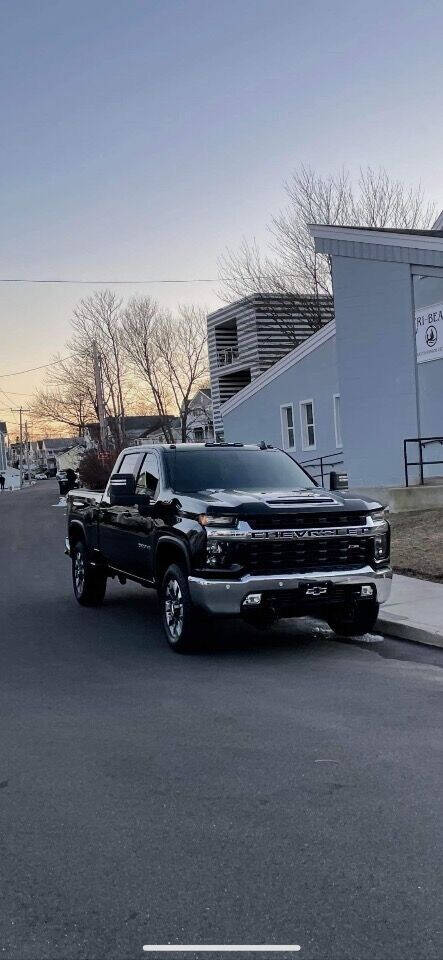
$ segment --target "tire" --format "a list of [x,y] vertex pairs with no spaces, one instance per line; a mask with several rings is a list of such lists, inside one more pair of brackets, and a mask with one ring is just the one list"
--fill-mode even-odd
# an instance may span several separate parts
[[91,566],[88,556],[88,551],[83,541],[77,541],[72,549],[72,576],[74,595],[79,604],[83,606],[100,606],[104,600],[107,582],[107,576],[103,571],[98,568]]
[[160,601],[163,627],[169,646],[177,653],[189,653],[196,647],[200,631],[200,619],[199,612],[193,604],[191,598],[186,574],[177,564],[173,564],[168,567],[163,579],[160,591]]
[[347,636],[361,636],[373,630],[377,621],[379,610],[379,603],[369,600],[367,601],[357,601],[347,607],[331,612],[327,619],[328,624],[338,635]]

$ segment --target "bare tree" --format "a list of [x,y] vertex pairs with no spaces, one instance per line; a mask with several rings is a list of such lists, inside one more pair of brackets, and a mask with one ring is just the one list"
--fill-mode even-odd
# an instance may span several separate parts
[[136,373],[147,385],[150,397],[160,418],[165,439],[169,442],[173,442],[173,436],[170,426],[168,408],[173,396],[159,348],[162,328],[165,322],[169,323],[169,318],[162,313],[156,301],[147,296],[132,298],[123,312],[121,342],[124,350]]
[[92,358],[93,343],[96,342],[100,356],[104,386],[106,411],[110,418],[110,423],[114,433],[114,443],[121,444],[124,439],[124,421],[125,411],[124,384],[126,373],[126,360],[121,341],[121,324],[122,302],[112,290],[95,291],[92,296],[82,299],[75,309],[71,323],[74,333],[68,343],[68,348],[79,363],[91,373],[93,369]]
[[207,381],[209,369],[208,365],[206,323],[206,310],[196,306],[180,306],[176,316],[165,318],[158,330],[158,349],[161,364],[171,388],[176,406],[181,418],[181,438],[184,443],[187,439],[187,424],[190,402],[195,391]]
[[136,372],[146,383],[160,420],[165,438],[170,443],[174,439],[170,423],[172,407],[180,414],[182,441],[186,442],[189,404],[195,390],[208,380],[208,363],[206,345],[206,314],[204,308],[179,306],[176,316],[160,309],[157,302],[148,297],[135,297],[129,303],[123,315],[122,326],[122,344]]
[[51,431],[55,423],[62,424],[75,431],[78,436],[83,436],[85,425],[93,415],[93,409],[90,398],[77,383],[73,383],[64,389],[60,386],[54,385],[36,391],[32,404],[32,414],[34,422]]
[[272,218],[268,228],[270,239],[268,254],[263,255],[254,241],[243,240],[237,252],[228,250],[220,257],[221,297],[226,300],[253,295],[279,294],[295,305],[301,293],[312,297],[308,322],[313,328],[322,322],[320,317],[321,295],[331,295],[332,286],[330,257],[317,253],[307,225],[311,223],[414,229],[430,227],[435,214],[434,206],[426,202],[421,186],[410,188],[391,178],[385,170],[362,169],[355,188],[348,171],[344,169],[335,175],[323,177],[309,168],[301,166],[284,185],[288,201],[286,207]]

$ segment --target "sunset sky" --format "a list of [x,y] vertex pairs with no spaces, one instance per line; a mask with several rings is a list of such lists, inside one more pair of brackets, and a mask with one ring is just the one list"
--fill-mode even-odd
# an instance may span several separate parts
[[[215,278],[219,253],[249,235],[263,241],[269,216],[284,202],[283,181],[297,164],[306,163],[326,174],[345,164],[357,175],[360,165],[384,165],[393,176],[423,187],[440,211],[443,206],[442,137],[443,59],[441,53],[443,6],[442,0],[373,0],[369,3],[358,0],[144,0],[17,0],[0,3],[1,177],[1,279],[89,279],[92,286],[0,283],[0,390],[0,418],[16,429],[8,408],[24,403],[45,372],[5,378],[3,374],[46,363],[64,345],[74,304],[104,281],[122,280]],[[146,291],[168,306],[193,301],[213,307],[218,305],[215,283],[156,285],[120,287],[122,296]]]

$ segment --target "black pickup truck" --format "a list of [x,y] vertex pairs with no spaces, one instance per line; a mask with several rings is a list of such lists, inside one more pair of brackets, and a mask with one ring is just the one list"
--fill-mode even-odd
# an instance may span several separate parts
[[78,490],[68,493],[68,524],[66,551],[72,560],[73,587],[76,598],[81,605],[98,605],[103,602],[108,577],[116,577],[124,584],[128,579],[158,590],[164,629],[171,648],[185,653],[201,633],[201,625],[206,615],[243,617],[261,627],[270,625],[279,617],[313,616],[324,620],[340,634],[360,635],[374,628],[380,604],[389,597],[392,575],[389,564],[390,530],[382,505],[321,489],[286,452],[263,445],[222,444],[162,444],[128,448],[120,454],[104,494]]

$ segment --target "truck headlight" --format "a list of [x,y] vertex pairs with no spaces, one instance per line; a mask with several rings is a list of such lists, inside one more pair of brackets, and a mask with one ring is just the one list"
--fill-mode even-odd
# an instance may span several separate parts
[[389,529],[388,519],[389,513],[389,508],[385,508],[375,511],[373,511],[370,515],[372,519],[373,525],[381,533]]
[[201,514],[198,518],[201,524],[206,527],[219,527],[232,528],[237,525],[237,517],[232,515],[215,515]]

